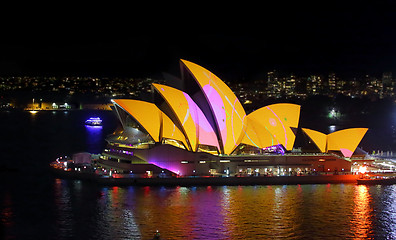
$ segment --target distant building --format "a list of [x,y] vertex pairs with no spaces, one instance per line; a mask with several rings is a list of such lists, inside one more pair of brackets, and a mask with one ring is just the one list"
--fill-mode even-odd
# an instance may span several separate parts
[[345,94],[346,96],[347,90],[346,92],[347,88],[346,90],[347,82],[345,80],[341,79],[337,79],[336,84],[336,93],[341,94]]
[[395,83],[392,78],[392,73],[390,72],[384,72],[382,76],[383,94],[384,96],[388,97],[392,97],[395,95],[394,91],[395,87]]
[[336,93],[338,78],[335,73],[331,73],[328,75],[328,79],[329,95],[330,93],[332,95]]
[[304,98],[307,97],[307,77],[297,77],[296,80],[296,86],[295,88],[296,96],[300,98]]
[[267,91],[267,96],[269,97],[273,97],[277,98],[281,97],[281,95],[283,88],[283,84],[279,76],[279,74],[275,69],[274,71],[268,72]]
[[375,77],[367,75],[365,75],[365,81],[364,79],[365,85],[365,94],[370,96],[383,98],[383,81]]
[[324,85],[323,81],[323,77],[316,75],[312,75],[307,78],[307,91],[308,95],[318,95],[323,93],[323,89]]
[[285,94],[287,98],[288,98],[292,97],[296,95],[296,76],[294,74],[290,74],[286,79],[285,84]]
[[74,104],[63,103],[45,102],[40,102],[42,101],[34,103],[27,104],[27,108],[26,106],[25,110],[67,110],[76,109],[76,106],[72,105]]

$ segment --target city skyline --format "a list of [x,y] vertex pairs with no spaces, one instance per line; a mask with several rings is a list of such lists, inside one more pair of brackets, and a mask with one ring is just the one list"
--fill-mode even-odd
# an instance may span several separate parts
[[[247,112],[255,111],[260,105],[281,102],[285,102],[316,105],[319,98],[324,108],[322,114],[327,115],[331,118],[340,119],[346,113],[339,101],[344,102],[359,101],[363,102],[368,101],[378,104],[386,102],[393,104],[396,100],[396,81],[391,72],[385,72],[380,77],[376,77],[367,75],[361,78],[357,78],[347,81],[335,73],[331,73],[327,75],[314,75],[304,76],[276,71],[269,71],[263,80],[248,82],[225,82],[232,87],[234,93],[243,105]],[[0,77],[0,109],[27,109],[47,110],[82,109],[109,109],[110,100],[122,98],[142,100],[150,102],[154,101],[152,83],[168,84],[180,89],[180,86],[170,79],[163,78],[155,79],[151,78],[103,77],[24,77]]]
[[[291,72],[283,72],[275,69],[266,73],[260,79],[243,82],[239,81],[225,81],[229,84],[234,84],[245,87],[251,84],[261,84],[254,90],[266,90],[269,98],[275,93],[286,89],[289,94],[285,94],[291,98],[293,93],[288,85],[293,85],[293,89],[300,93],[305,93],[309,95],[328,94],[342,93],[342,91],[349,87],[360,87],[360,90],[370,90],[377,89],[376,93],[383,91],[390,93],[396,85],[396,81],[392,72],[384,72],[379,75],[357,74],[356,76],[347,78],[335,72],[330,72],[327,74],[310,74],[304,75]],[[35,91],[57,91],[68,90],[70,95],[76,92],[89,92],[101,94],[105,92],[109,93],[113,92],[108,90],[114,90],[120,94],[124,91],[125,94],[130,94],[131,89],[147,90],[151,82],[166,83],[176,85],[181,80],[176,77],[168,74],[164,74],[155,78],[149,76],[143,77],[119,77],[71,76],[0,76],[0,91],[4,92],[21,89],[29,89]],[[234,90],[238,92],[238,87]]]

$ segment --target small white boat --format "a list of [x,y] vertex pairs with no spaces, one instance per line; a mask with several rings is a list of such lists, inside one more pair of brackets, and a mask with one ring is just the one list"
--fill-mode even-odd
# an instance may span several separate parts
[[94,126],[101,126],[102,124],[102,120],[98,117],[93,117],[89,118],[89,119],[85,121],[85,125]]

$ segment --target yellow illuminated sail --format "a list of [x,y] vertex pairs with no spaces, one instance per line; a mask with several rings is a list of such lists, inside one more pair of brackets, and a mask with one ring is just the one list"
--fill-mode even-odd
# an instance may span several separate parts
[[299,119],[300,115],[300,105],[288,103],[278,103],[276,104],[268,105],[267,107],[271,108],[273,112],[277,114],[284,124],[294,128],[298,128]]
[[326,152],[327,139],[327,135],[323,133],[313,130],[305,128],[301,128],[315,144],[319,149],[322,153]]
[[279,144],[279,143],[265,127],[259,123],[254,120],[249,118],[249,115],[247,118],[247,126],[243,137],[241,143],[253,146],[260,148],[264,148],[275,145]]
[[[280,107],[276,106],[277,104],[265,106],[249,114],[248,118],[252,119],[265,127],[272,135],[274,137],[288,150],[292,150],[295,140],[295,136],[293,132],[289,127],[292,125],[296,127],[296,121],[298,125],[298,117],[295,116],[291,117],[294,114],[296,114],[296,108],[294,104],[286,105],[282,106],[286,111],[289,107],[291,109],[289,114],[283,113],[278,112]],[[290,125],[288,121],[286,121],[289,116],[289,120],[292,124]],[[299,110],[298,115],[299,117]]]
[[349,128],[351,129],[346,129],[338,131],[332,133],[327,135],[328,143],[327,142],[328,146],[327,145],[328,150],[338,150],[342,152],[344,156],[349,157],[351,157],[353,153],[364,136],[368,129],[366,128]]
[[160,133],[159,133],[161,121],[161,112],[155,104],[137,100],[123,99],[117,99],[112,101],[133,117],[148,133],[152,137],[155,142],[159,142]]
[[187,149],[187,145],[188,146],[184,135],[176,125],[171,120],[167,115],[162,112],[162,134],[162,138],[165,138],[177,140],[182,142]]
[[345,157],[351,157],[360,142],[364,136],[368,129],[366,128],[353,128],[341,130],[331,133],[327,135],[313,130],[303,128],[303,130],[315,143],[322,152],[327,152],[330,150],[337,151],[341,151]]
[[242,139],[244,125],[243,121],[246,115],[242,106],[238,99],[228,86],[220,79],[215,75],[206,69],[194,63],[182,59],[181,61],[197,82],[205,96],[217,126],[217,134],[220,138],[224,154],[230,154],[239,144]]
[[[292,150],[296,138],[291,128],[298,128],[300,112],[300,105],[285,103],[274,104],[263,107],[247,115],[238,99],[228,86],[215,75],[206,69],[194,63],[181,59],[181,66],[184,74],[188,75],[185,80],[194,81],[198,84],[199,88],[193,82],[191,90],[194,100],[186,93],[174,88],[159,84],[153,84],[154,88],[162,97],[170,108],[166,112],[169,116],[160,110],[155,104],[137,100],[122,99],[112,100],[117,107],[117,111],[121,108],[136,120],[156,142],[161,142],[163,138],[176,140],[182,142],[189,151],[197,151],[200,145],[216,146],[221,154],[231,154],[236,147],[241,143],[261,148],[281,144],[288,150]],[[334,151],[341,151],[346,158],[351,156],[368,129],[364,128],[355,128],[338,131],[327,135],[313,130],[303,128],[304,132],[312,139],[321,152]],[[120,118],[126,117],[120,114]],[[198,102],[199,106],[194,101]]]
[[[177,140],[181,142],[187,147],[187,143],[184,134],[175,125],[167,115],[166,115],[154,104],[137,100],[123,99],[115,99],[117,100],[112,100],[114,104],[116,104],[133,117],[149,134],[155,142],[160,142],[163,138],[167,138]],[[161,127],[162,125],[162,136],[160,132]]]
[[205,117],[201,110],[191,98],[188,94],[184,93],[184,92],[174,88],[159,84],[153,84],[158,93],[165,99],[173,111],[184,131],[189,140],[189,142],[193,151],[197,151],[198,144],[210,145],[219,148],[217,138],[211,126]]

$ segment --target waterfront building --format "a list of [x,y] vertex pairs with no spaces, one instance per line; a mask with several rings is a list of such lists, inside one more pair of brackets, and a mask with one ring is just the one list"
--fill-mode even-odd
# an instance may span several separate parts
[[308,95],[319,95],[323,93],[323,77],[316,75],[312,75],[307,78],[307,91]]
[[308,92],[307,85],[307,77],[298,77],[297,79],[296,77],[295,92],[296,92],[295,95],[296,96],[303,99],[307,97],[307,90]]
[[[114,133],[107,138],[108,145],[98,161],[104,167],[119,171],[150,176],[179,175],[183,176],[228,175],[286,175],[302,173],[311,174],[318,172],[350,172],[356,148],[366,132],[367,128],[360,128],[338,131],[328,135],[304,128],[299,130],[300,105],[281,103],[264,106],[247,115],[239,100],[228,86],[210,71],[192,62],[181,60],[180,66],[184,89],[178,89],[162,84],[151,83],[153,102],[127,99],[113,99],[112,103],[121,125]],[[304,132],[303,137],[312,149],[308,151],[294,148],[297,132]]]
[[286,78],[285,85],[285,94],[287,98],[290,98],[296,95],[296,76],[294,74],[290,74],[289,77]]
[[280,98],[282,93],[283,87],[283,82],[282,82],[278,72],[275,70],[267,73],[268,78],[267,81],[267,96],[270,97]]
[[381,80],[377,78],[372,76],[366,75],[365,78],[365,83],[366,87],[365,88],[368,95],[373,96],[378,96],[382,98],[383,96],[383,85]]
[[383,92],[385,96],[392,97],[394,96],[394,93],[395,83],[392,78],[392,72],[384,72],[382,76],[382,80]]
[[328,76],[328,83],[329,89],[331,93],[335,92],[337,86],[338,78],[337,78],[335,73],[330,73]]
[[341,79],[337,79],[336,86],[336,93],[338,94],[342,94],[347,95],[346,87],[347,83],[345,80]]

